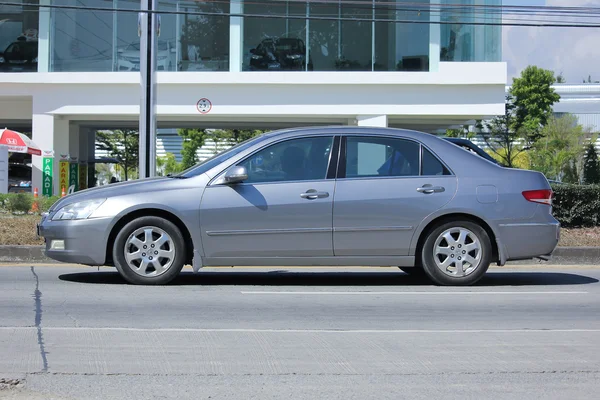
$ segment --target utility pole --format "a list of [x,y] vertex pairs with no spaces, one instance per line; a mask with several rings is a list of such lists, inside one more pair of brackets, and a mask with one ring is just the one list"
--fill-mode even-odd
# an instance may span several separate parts
[[160,22],[156,12],[158,0],[141,0],[141,10],[138,21],[138,33],[140,37],[140,77],[141,86],[139,132],[140,137],[139,144],[139,178],[155,177],[156,173],[156,67],[157,38],[160,32]]

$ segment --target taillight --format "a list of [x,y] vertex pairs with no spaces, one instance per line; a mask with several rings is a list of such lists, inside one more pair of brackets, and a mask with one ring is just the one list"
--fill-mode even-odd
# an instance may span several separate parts
[[526,200],[531,202],[549,205],[552,205],[553,194],[552,190],[532,190],[530,191],[525,191],[522,193]]

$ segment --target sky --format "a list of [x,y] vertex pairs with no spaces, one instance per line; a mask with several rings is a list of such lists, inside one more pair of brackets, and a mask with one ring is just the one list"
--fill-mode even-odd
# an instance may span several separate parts
[[[568,83],[581,83],[591,75],[592,81],[600,81],[600,32],[600,28],[548,28],[503,26],[503,59],[508,65],[508,78],[510,84],[513,77],[519,76],[521,71],[529,65],[536,65],[543,68],[553,70],[557,75],[561,73],[566,79]],[[568,6],[585,6],[600,7],[600,0],[504,0],[503,5]],[[599,18],[596,23],[600,22]]]

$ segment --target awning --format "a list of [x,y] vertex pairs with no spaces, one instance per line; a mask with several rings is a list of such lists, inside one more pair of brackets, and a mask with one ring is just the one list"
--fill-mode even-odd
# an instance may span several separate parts
[[21,133],[7,129],[0,130],[0,145],[4,145],[8,146],[8,151],[11,152],[21,153],[25,153],[33,155],[41,156],[41,149],[30,139],[25,135]]

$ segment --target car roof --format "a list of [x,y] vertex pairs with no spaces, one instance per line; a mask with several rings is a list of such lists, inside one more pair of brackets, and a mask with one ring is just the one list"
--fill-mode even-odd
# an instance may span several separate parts
[[331,126],[313,126],[282,129],[265,133],[261,135],[261,140],[267,140],[279,138],[293,138],[298,136],[327,134],[338,135],[396,136],[405,139],[412,139],[423,144],[435,153],[439,155],[444,154],[443,160],[456,172],[463,174],[468,174],[476,164],[482,171],[488,168],[495,168],[500,165],[491,162],[480,155],[470,152],[466,152],[467,156],[465,159],[465,150],[459,146],[446,140],[442,137],[432,134],[424,132],[399,128],[360,126],[335,125]]

